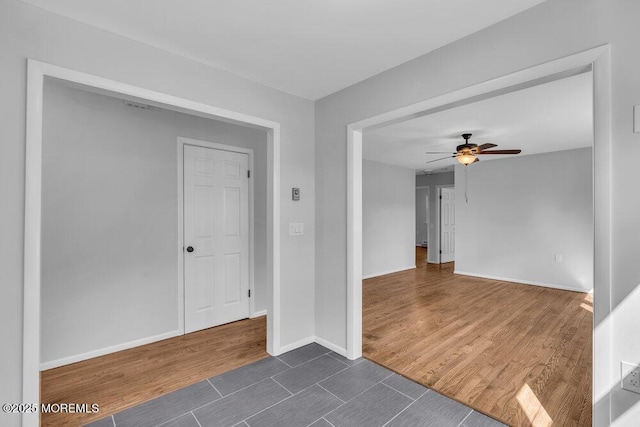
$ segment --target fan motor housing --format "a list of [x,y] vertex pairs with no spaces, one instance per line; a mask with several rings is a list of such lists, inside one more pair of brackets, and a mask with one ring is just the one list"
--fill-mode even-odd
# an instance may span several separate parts
[[456,150],[458,153],[463,152],[471,152],[477,148],[477,144],[469,143],[465,143],[467,144],[458,145],[456,149]]

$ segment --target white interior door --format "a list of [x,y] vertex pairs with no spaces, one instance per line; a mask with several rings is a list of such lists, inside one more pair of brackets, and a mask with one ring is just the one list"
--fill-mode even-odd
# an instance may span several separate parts
[[442,263],[454,261],[455,257],[455,188],[441,188],[440,191],[440,248],[440,262]]
[[184,267],[185,333],[207,328],[249,317],[249,256],[248,155],[244,154],[208,148],[184,145]]

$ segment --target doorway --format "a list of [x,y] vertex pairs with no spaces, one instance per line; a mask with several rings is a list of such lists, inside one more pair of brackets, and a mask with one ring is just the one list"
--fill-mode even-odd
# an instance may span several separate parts
[[[458,90],[413,105],[376,116],[348,125],[347,151],[348,155],[347,192],[347,319],[347,354],[352,358],[362,355],[362,265],[361,224],[362,208],[361,204],[362,178],[360,164],[362,157],[363,131],[412,116],[420,115],[430,110],[438,109],[473,99],[484,99],[491,94],[514,90],[517,86],[529,84],[535,80],[542,80],[588,67],[593,70],[594,82],[594,158],[598,160],[594,162],[594,224],[595,248],[593,256],[595,293],[603,298],[595,302],[595,325],[608,317],[608,295],[610,288],[611,263],[606,250],[609,246],[610,230],[608,224],[610,213],[609,205],[610,169],[608,162],[611,154],[609,131],[609,96],[610,92],[609,73],[610,55],[608,46],[592,49]],[[595,351],[594,380],[594,396],[606,395],[609,382],[609,359],[607,355],[611,345],[611,335],[606,331],[593,328],[594,344]],[[594,406],[594,418],[600,418],[606,405]]]
[[[265,277],[267,288],[267,332],[266,343],[267,351],[272,354],[280,354],[280,292],[279,288],[280,274],[280,201],[278,184],[280,175],[279,151],[280,147],[280,127],[279,123],[160,93],[29,59],[28,72],[26,160],[25,207],[25,249],[23,355],[23,402],[39,402],[39,379],[41,347],[40,343],[41,329],[41,300],[42,182],[42,160],[43,92],[45,79],[57,79],[73,86],[87,88],[90,92],[130,97],[158,107],[202,117],[209,118],[265,131],[267,172],[265,180],[267,198],[266,247],[267,273]],[[23,417],[23,425],[38,425],[39,414],[28,414]],[[178,316],[180,327],[176,332],[183,327],[183,316]],[[182,248],[180,248],[176,255],[182,258]],[[156,294],[150,292],[149,297],[154,298]],[[149,216],[149,220],[153,220],[155,216]]]
[[455,258],[455,189],[451,187],[440,188],[439,200],[440,210],[440,246],[439,253],[440,263],[444,263],[453,262]]
[[[253,230],[249,206],[253,204],[250,188],[250,160],[251,150],[179,138],[179,143],[183,151],[183,192],[180,197],[183,214],[181,227],[184,231],[183,240],[184,296],[185,334],[246,318],[251,314],[250,306],[251,290],[250,278],[252,270],[250,260],[250,223]],[[199,144],[192,146],[188,142]]]

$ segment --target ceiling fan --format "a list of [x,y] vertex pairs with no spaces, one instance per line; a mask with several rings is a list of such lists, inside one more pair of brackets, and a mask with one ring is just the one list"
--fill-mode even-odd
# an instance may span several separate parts
[[[486,143],[479,146],[476,144],[470,143],[469,140],[472,135],[471,133],[466,133],[461,135],[465,139],[465,143],[457,146],[456,152],[449,156],[426,162],[427,163],[435,162],[449,158],[456,158],[458,162],[466,166],[472,163],[478,162],[480,160],[475,156],[479,155],[492,154],[517,154],[521,153],[521,149],[493,150],[488,150],[497,146],[496,144]],[[426,154],[443,154],[447,152],[426,152]]]

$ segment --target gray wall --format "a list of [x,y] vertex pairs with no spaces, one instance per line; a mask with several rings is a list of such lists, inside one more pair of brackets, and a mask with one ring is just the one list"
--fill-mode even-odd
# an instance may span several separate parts
[[155,108],[144,110],[128,107],[121,100],[69,87],[53,81],[45,83],[43,135],[43,192],[41,362],[45,363],[178,331],[178,279],[176,250],[178,246],[177,142],[179,136],[254,149],[255,219],[255,311],[266,310],[266,146],[267,132]]
[[[439,259],[438,255],[440,234],[439,231],[438,198],[439,194],[438,187],[449,186],[453,187],[455,180],[453,171],[439,173],[418,175],[415,177],[416,187],[424,187],[428,187],[429,199],[429,219],[428,223],[429,227],[427,238],[428,243],[427,258],[428,262],[433,263],[438,263]],[[422,188],[416,189],[416,230],[421,233],[417,235],[416,244],[421,244],[426,231],[425,222],[425,206],[426,202],[425,195],[428,189]]]
[[[27,57],[168,94],[275,121],[281,123],[281,259],[281,335],[282,345],[294,344],[314,336],[315,224],[315,198],[314,103],[264,86],[198,63],[56,15],[14,0],[0,0],[0,78],[3,96],[0,100],[0,116],[3,132],[0,147],[0,237],[0,283],[0,319],[3,326],[0,330],[0,340],[3,346],[0,357],[0,402],[20,402],[22,389],[23,279],[26,92]],[[305,222],[305,236],[288,237],[288,224],[292,221]],[[20,422],[20,415],[0,414],[2,426],[17,426]],[[302,198],[298,203],[290,200],[291,187],[301,187]]]
[[[640,342],[637,338],[637,314],[640,310],[640,263],[636,261],[640,248],[636,222],[640,215],[640,197],[636,197],[640,173],[632,154],[640,145],[640,133],[633,133],[633,106],[640,103],[640,57],[637,53],[640,30],[635,18],[640,16],[640,2],[633,0],[549,0],[511,18],[324,98],[316,102],[317,237],[316,242],[316,335],[342,347],[346,345],[346,281],[347,155],[347,125],[371,117],[589,49],[606,44],[611,45],[611,159],[612,181],[611,195],[612,233],[611,237],[612,287],[610,293],[595,295],[596,307],[613,307],[611,317],[595,319],[602,326],[599,331],[611,331],[612,348],[610,353],[600,352],[595,363],[596,390],[594,396],[600,408],[595,415],[608,417],[608,390],[612,393],[612,418],[631,423],[640,417],[640,395],[620,390],[620,360],[640,361]],[[603,418],[597,418],[596,425],[604,423]]]
[[415,268],[415,247],[413,242],[415,233],[415,189],[414,184],[415,170],[367,160],[363,160],[363,225],[363,277],[371,277],[406,269]]
[[[578,149],[481,162],[468,167],[467,203],[465,203],[464,167],[460,165],[456,169],[456,251],[455,272],[589,292],[593,287],[593,245],[592,148]],[[562,254],[562,262],[556,262],[555,254]]]

